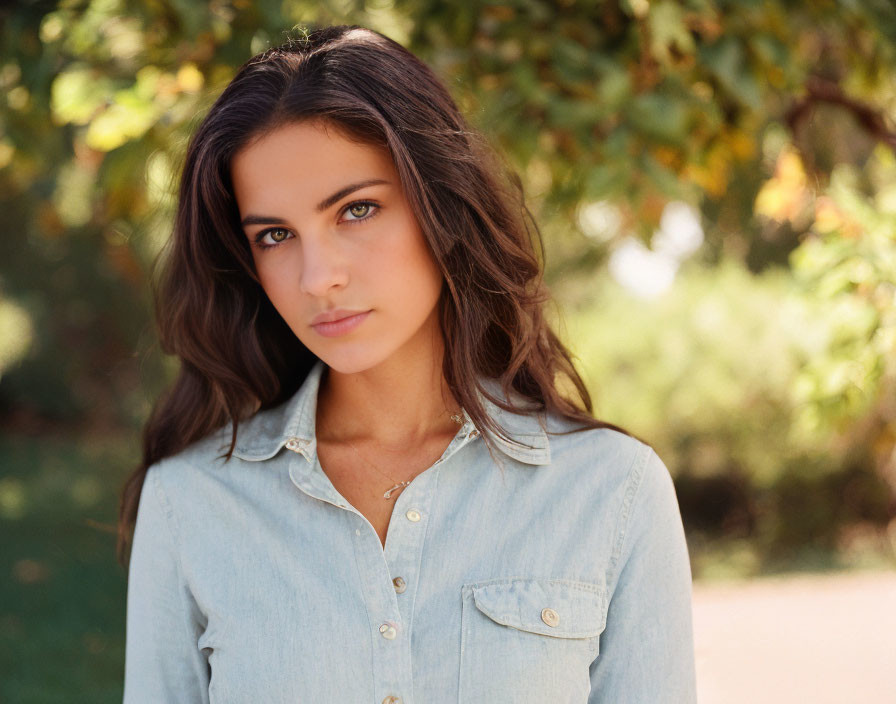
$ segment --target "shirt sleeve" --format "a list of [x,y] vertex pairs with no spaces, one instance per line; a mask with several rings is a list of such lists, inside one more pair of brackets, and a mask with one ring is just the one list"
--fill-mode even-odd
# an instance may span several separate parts
[[141,492],[130,557],[127,596],[125,672],[123,704],[153,704],[207,702],[210,673],[207,659],[197,644],[203,630],[201,614],[183,577],[178,552],[171,508],[165,496],[157,468],[150,466]]
[[591,692],[588,704],[694,704],[696,700],[696,682],[692,617],[692,579],[688,551],[675,489],[668,469],[652,449],[642,444],[633,464],[626,489],[613,564],[618,577],[610,598],[605,629],[600,636],[599,654],[590,667]]

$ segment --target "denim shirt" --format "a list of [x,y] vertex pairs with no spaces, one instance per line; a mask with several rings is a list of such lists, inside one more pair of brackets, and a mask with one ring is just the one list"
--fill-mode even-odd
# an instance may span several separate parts
[[295,395],[279,407],[262,411],[239,426],[237,446],[229,462],[219,458],[230,436],[229,426],[150,467],[141,495],[129,569],[124,704],[204,702],[235,704],[335,703],[402,704],[689,703],[696,702],[689,557],[675,492],[668,469],[649,446],[610,428],[552,435],[573,425],[552,416],[511,414],[483,398],[487,411],[524,447],[496,438],[494,457],[468,417],[440,458],[396,496],[384,548],[373,526],[333,486],[317,461],[314,414],[323,365],[319,360]]

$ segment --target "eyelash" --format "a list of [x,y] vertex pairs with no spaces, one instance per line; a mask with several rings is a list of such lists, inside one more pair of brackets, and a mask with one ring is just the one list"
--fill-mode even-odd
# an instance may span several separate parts
[[[366,200],[360,200],[349,203],[342,211],[342,214],[354,207],[365,205],[373,207],[372,213],[369,213],[363,217],[344,221],[351,224],[358,224],[369,220],[379,214],[380,210],[380,205],[374,201]],[[254,241],[255,246],[261,249],[268,249],[276,247],[286,241],[285,239],[275,244],[264,244],[262,241],[267,234],[280,230],[285,230],[285,228],[279,227],[274,227],[262,231],[257,234]]]

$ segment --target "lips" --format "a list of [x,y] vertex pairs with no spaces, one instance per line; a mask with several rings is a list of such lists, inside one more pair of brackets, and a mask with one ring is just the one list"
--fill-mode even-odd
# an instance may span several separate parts
[[341,309],[340,310],[328,311],[317,316],[312,320],[311,327],[319,334],[325,337],[335,337],[347,334],[360,325],[372,311],[352,311]]
[[369,311],[359,310],[337,309],[330,311],[326,311],[314,317],[309,325],[314,326],[324,323],[331,323],[364,313]]

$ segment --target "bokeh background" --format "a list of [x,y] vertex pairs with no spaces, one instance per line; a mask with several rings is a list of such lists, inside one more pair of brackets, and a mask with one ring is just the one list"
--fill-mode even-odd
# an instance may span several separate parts
[[[189,135],[237,67],[251,55],[321,23],[356,23],[376,29],[406,45],[438,71],[465,112],[520,174],[546,243],[546,277],[557,301],[552,313],[591,387],[598,416],[625,426],[654,445],[674,476],[692,557],[701,702],[896,701],[891,679],[876,679],[896,650],[896,487],[896,8],[890,0],[514,0],[502,3],[419,0],[37,0],[0,6],[0,702],[106,702],[121,701],[126,575],[113,559],[118,490],[139,456],[139,427],[176,365],[157,350],[148,294],[153,259],[170,231],[178,173]],[[843,674],[842,648],[858,649],[856,670]],[[848,679],[841,700],[833,671]],[[782,668],[777,681],[761,663]]]

